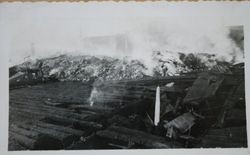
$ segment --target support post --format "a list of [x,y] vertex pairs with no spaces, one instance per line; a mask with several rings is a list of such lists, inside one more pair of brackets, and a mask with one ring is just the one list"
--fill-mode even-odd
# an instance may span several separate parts
[[160,87],[158,86],[156,90],[156,94],[155,107],[155,112],[154,121],[154,125],[157,126],[160,120]]

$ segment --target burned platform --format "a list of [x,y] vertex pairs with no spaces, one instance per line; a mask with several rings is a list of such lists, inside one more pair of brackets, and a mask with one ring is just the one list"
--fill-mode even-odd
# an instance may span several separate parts
[[[158,78],[151,78],[136,80],[126,80],[88,83],[74,82],[58,82],[42,83],[31,86],[13,89],[10,90],[9,129],[9,150],[47,150],[70,149],[135,149],[158,148],[212,148],[219,147],[226,148],[247,147],[244,75],[244,66],[234,66],[231,73],[209,72],[205,72]],[[156,90],[156,86],[160,86],[160,120],[158,125],[154,125],[154,114]]]

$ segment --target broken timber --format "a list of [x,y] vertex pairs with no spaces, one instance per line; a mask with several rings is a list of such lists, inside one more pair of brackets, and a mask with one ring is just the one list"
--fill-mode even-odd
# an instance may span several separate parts
[[184,133],[192,127],[195,123],[194,124],[195,118],[191,113],[184,113],[184,114],[178,117],[164,125],[164,127],[168,129],[169,128],[174,127],[174,128],[179,130],[180,132]]
[[223,81],[224,79],[222,76],[212,75],[208,73],[202,73],[195,81],[190,89],[183,100],[183,103],[196,104],[194,105],[199,104],[199,102],[203,101],[203,100],[215,95],[216,92]]
[[165,140],[164,138],[153,135],[140,131],[132,129],[129,129],[124,127],[112,126],[105,130],[97,132],[97,136],[105,138],[112,140],[118,140],[123,141],[129,143],[129,142],[133,142],[134,144],[143,145],[148,148],[177,148],[181,146],[177,144],[174,144]]
[[11,125],[10,128],[9,136],[14,138],[13,139],[15,140],[22,146],[31,150],[40,150],[47,149],[45,150],[58,149],[62,149],[63,147],[62,143],[57,139],[50,136],[49,135],[40,133],[33,130],[22,128],[19,127],[15,125]]

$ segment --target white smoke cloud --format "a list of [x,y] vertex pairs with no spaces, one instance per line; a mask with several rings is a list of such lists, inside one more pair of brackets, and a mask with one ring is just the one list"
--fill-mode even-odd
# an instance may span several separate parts
[[[31,54],[31,44],[34,43],[35,52],[33,58],[44,57],[60,54],[83,54],[102,55],[121,57],[129,55],[133,57],[142,59],[149,64],[152,50],[167,50],[186,53],[192,52],[201,53],[213,53],[218,54],[221,59],[230,60],[235,57],[236,61],[242,61],[243,52],[236,45],[228,36],[228,26],[241,23],[239,19],[241,11],[232,11],[234,4],[224,6],[216,4],[212,5],[172,5],[164,3],[145,4],[133,3],[114,4],[112,3],[102,5],[94,3],[88,3],[88,5],[64,4],[59,5],[46,3],[40,4],[33,4],[29,3],[21,4],[1,4],[0,17],[1,35],[2,45],[1,49],[5,49],[10,55],[12,65],[20,63]],[[84,39],[96,38],[104,38],[103,42],[88,41],[87,46]],[[104,42],[106,37],[109,42]]]
[[217,58],[222,59],[226,61],[231,61],[235,56],[237,62],[243,61],[243,57],[241,49],[235,44],[229,36],[229,27],[222,26],[220,27],[212,27],[210,26],[200,27],[185,25],[173,25],[161,23],[162,24],[156,24],[152,23],[142,28],[138,31],[136,30],[130,33],[129,34],[129,38],[132,43],[133,49],[133,56],[139,58],[150,58],[152,51],[164,51],[166,50],[175,52],[190,53],[204,53],[213,54],[217,55]]
[[128,56],[132,58],[144,60],[146,64],[152,63],[152,51],[169,51],[177,53],[179,52],[184,53],[202,53],[215,54],[217,59],[228,61],[232,61],[233,58],[237,62],[243,62],[243,52],[235,43],[229,36],[230,31],[230,27],[226,26],[210,26],[204,26],[189,24],[184,24],[180,25],[176,24],[170,24],[163,21],[157,22],[147,22],[142,25],[138,28],[134,28],[126,32],[110,36],[89,37],[83,40],[84,45],[83,48],[84,53],[95,55],[103,55],[119,57]]
[[138,59],[143,60],[148,67],[152,67],[152,51],[170,51],[177,55],[178,52],[185,53],[202,53],[215,54],[216,58],[227,61],[232,61],[233,58],[237,62],[243,62],[243,51],[235,43],[229,36],[229,27],[223,26],[219,27],[215,27],[207,26],[203,27],[186,25],[181,25],[167,24],[164,22],[159,22],[157,23],[148,23],[144,25],[139,28],[133,28],[130,30],[125,32],[112,35],[89,37],[83,38],[78,41],[81,46],[75,50],[65,49],[49,52],[50,54],[45,55],[39,51],[37,54],[31,56],[32,51],[29,52],[29,50],[25,52],[26,57],[29,56],[36,58],[53,55],[66,54],[79,55],[99,55],[110,56],[120,58],[127,56],[133,59]]

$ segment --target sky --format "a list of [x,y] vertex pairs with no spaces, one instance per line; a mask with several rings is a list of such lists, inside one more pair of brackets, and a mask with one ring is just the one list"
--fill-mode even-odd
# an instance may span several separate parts
[[212,2],[195,3],[187,2],[180,3],[154,2],[122,2],[118,3],[114,2],[62,3],[50,3],[46,2],[30,3],[28,2],[24,3],[17,2],[13,3],[0,3],[0,50],[9,53],[9,65],[14,65],[23,62],[28,55],[34,58],[39,58],[52,56],[60,54],[80,54],[103,55],[120,57],[124,55],[146,60],[150,58],[152,50],[167,50],[186,53],[193,52],[199,52],[214,53],[224,56],[229,59],[232,52],[242,53],[241,49],[237,48],[228,37],[228,27],[236,25],[244,25],[245,19],[241,19],[250,13],[246,10],[249,6],[243,3],[236,3],[232,2],[228,3]]

